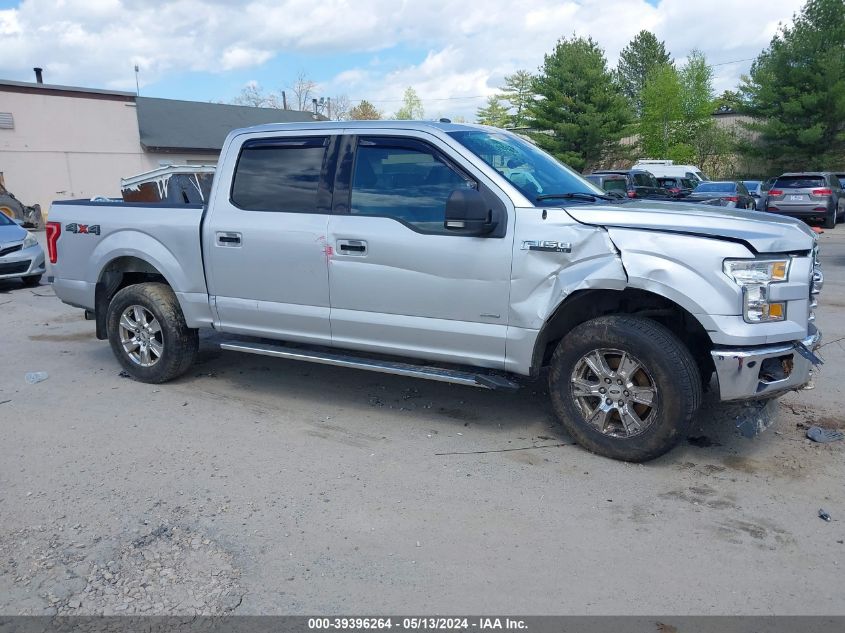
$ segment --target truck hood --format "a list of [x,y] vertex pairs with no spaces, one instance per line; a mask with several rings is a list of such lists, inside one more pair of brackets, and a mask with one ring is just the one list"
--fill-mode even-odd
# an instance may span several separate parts
[[745,243],[758,253],[776,253],[812,250],[815,237],[813,231],[804,223],[795,219],[774,214],[688,203],[649,201],[635,201],[621,204],[567,206],[566,212],[580,223],[598,226],[627,228],[699,235],[707,237],[728,239]]

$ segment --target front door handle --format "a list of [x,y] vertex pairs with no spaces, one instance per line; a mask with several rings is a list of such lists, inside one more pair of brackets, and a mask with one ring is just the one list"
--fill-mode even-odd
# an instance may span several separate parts
[[339,253],[345,255],[362,256],[367,253],[367,245],[366,241],[360,240],[337,240],[337,248]]
[[232,232],[216,232],[216,243],[218,246],[229,247],[240,247],[242,244],[242,236],[240,233]]

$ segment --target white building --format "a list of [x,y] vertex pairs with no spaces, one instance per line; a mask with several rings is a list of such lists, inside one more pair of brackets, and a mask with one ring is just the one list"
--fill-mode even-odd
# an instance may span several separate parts
[[7,188],[25,205],[40,204],[45,215],[52,200],[120,196],[120,179],[168,164],[215,164],[227,133],[232,129],[265,123],[314,120],[315,115],[307,112],[139,97],[135,93],[0,80],[0,172]]

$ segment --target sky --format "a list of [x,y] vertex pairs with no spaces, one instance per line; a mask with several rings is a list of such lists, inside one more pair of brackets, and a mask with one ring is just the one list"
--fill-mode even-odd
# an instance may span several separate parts
[[767,46],[780,23],[789,23],[802,4],[801,0],[531,0],[69,0],[0,1],[0,79],[34,81],[33,66],[43,67],[45,83],[135,91],[134,64],[140,67],[140,93],[146,96],[205,101],[229,101],[251,82],[273,91],[288,88],[302,72],[318,83],[318,96],[347,95],[353,103],[367,98],[387,116],[399,109],[404,88],[412,85],[423,100],[427,118],[461,116],[473,121],[476,109],[501,86],[504,76],[519,69],[536,71],[559,38],[572,35],[590,36],[604,48],[610,67],[615,66],[620,51],[641,28],[653,31],[680,63],[694,47],[702,50],[714,68],[715,90],[734,89],[756,55]]

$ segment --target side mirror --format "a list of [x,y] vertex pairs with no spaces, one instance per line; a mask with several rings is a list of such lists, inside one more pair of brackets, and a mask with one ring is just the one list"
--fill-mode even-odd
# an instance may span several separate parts
[[457,233],[470,236],[479,236],[486,235],[494,231],[498,223],[493,219],[491,211],[480,192],[475,189],[461,188],[453,191],[446,202],[444,227],[448,230]]

